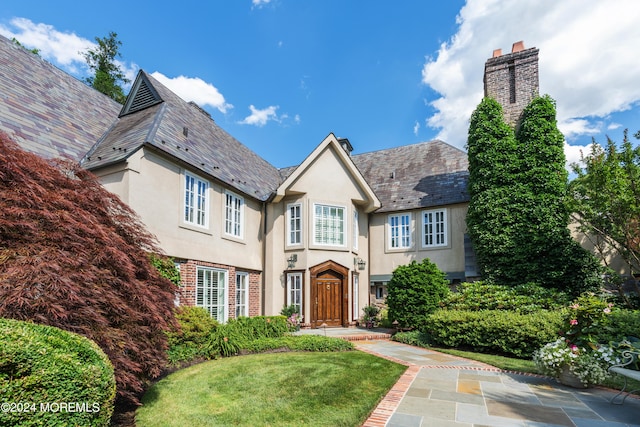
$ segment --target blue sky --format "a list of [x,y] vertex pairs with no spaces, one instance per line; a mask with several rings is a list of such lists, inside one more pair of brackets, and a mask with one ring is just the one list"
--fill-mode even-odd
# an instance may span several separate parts
[[18,39],[24,46],[40,49],[43,58],[80,79],[87,75],[81,52],[91,47],[97,37],[105,37],[113,30],[121,41],[122,67],[132,79],[140,68],[152,74],[185,99],[194,101],[207,110],[221,127],[279,168],[299,164],[329,132],[350,139],[356,154],[439,138],[464,150],[470,114],[482,98],[484,64],[496,48],[508,53],[513,43],[523,39],[525,46],[540,48],[540,90],[557,100],[559,125],[566,138],[565,151],[570,162],[578,159],[580,149],[594,138],[603,143],[607,135],[620,142],[623,130],[640,131],[640,61],[637,43],[640,38],[640,4],[635,0],[466,0],[347,1],[343,0],[261,0],[153,2],[117,0],[95,6],[71,0],[44,1],[6,0],[0,4],[0,34]]

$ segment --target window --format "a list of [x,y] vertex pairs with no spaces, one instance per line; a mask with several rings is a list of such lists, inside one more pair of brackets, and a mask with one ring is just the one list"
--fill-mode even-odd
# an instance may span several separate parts
[[286,306],[296,305],[298,309],[298,313],[302,316],[302,272],[296,273],[287,273]]
[[439,210],[423,211],[423,246],[428,247],[447,246],[447,231],[446,210]]
[[353,290],[352,294],[353,300],[353,312],[352,314],[353,320],[358,320],[359,316],[359,275],[355,274],[353,276]]
[[207,219],[208,203],[207,198],[208,182],[188,173],[185,173],[185,192],[184,215],[183,219],[185,223],[196,225],[203,227],[207,227]]
[[314,211],[314,244],[336,246],[345,246],[345,208],[341,207],[316,204]]
[[243,221],[244,199],[230,192],[226,192],[225,211],[225,233],[234,237],[243,238],[243,231],[242,227]]
[[359,225],[358,218],[358,213],[357,209],[354,208],[353,215],[353,247],[356,251],[358,248]]
[[287,245],[300,245],[302,242],[302,227],[301,208],[301,204],[292,204],[288,205],[287,216]]
[[197,267],[196,297],[196,301],[195,305],[205,308],[213,318],[221,322],[226,322],[227,318],[227,271],[203,267]]
[[236,273],[236,318],[243,316],[249,316],[248,311],[249,300],[248,279],[248,274],[243,272],[244,273]]
[[402,214],[398,215],[389,215],[389,245],[391,249],[402,249],[411,247],[410,214]]

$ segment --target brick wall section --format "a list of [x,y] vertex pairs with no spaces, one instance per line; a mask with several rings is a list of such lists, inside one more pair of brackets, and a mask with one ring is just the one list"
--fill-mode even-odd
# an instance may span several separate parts
[[182,284],[178,298],[180,305],[191,306],[195,305],[196,295],[197,269],[199,266],[226,270],[228,279],[227,287],[228,289],[228,319],[235,318],[236,292],[236,272],[241,272],[248,273],[249,295],[249,316],[256,316],[261,315],[261,272],[243,269],[233,266],[221,264],[191,260],[180,260],[180,271]]
[[[515,127],[523,110],[539,92],[538,54],[539,50],[534,47],[503,55],[498,51],[494,52],[494,57],[487,60],[485,64],[484,79],[484,95],[495,99],[502,105],[506,122]],[[515,43],[514,50],[518,49]]]

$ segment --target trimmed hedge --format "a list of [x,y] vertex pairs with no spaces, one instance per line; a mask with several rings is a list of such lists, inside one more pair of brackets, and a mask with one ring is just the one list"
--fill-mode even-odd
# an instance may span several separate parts
[[252,341],[243,349],[248,353],[258,353],[277,350],[287,351],[305,351],[322,352],[349,351],[354,349],[354,345],[350,342],[341,338],[318,336],[320,335],[301,335],[299,336],[286,336],[278,338],[263,338]]
[[0,394],[3,406],[0,416],[0,425],[41,426],[108,426],[111,418],[116,391],[116,387],[113,367],[104,352],[92,341],[82,336],[53,327],[9,319],[0,319]]
[[428,317],[426,323],[419,329],[429,336],[434,344],[452,347],[467,348],[474,351],[510,355],[521,358],[531,357],[533,353],[545,344],[556,340],[562,324],[562,311],[540,311],[530,314],[521,314],[513,312],[500,310],[467,311],[449,310],[439,310]]
[[640,338],[640,310],[613,310],[608,317],[608,325],[596,334],[596,338],[598,342],[605,343],[612,341],[616,342],[624,340],[630,337],[635,337]]

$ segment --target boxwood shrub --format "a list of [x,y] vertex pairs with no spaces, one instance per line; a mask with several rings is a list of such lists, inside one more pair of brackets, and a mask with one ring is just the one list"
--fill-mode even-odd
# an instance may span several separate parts
[[328,352],[354,350],[354,344],[344,339],[333,337],[327,337],[316,335],[302,335],[300,336],[286,336],[278,338],[263,338],[255,340],[249,343],[243,350],[249,353],[257,353],[278,350],[303,351]]
[[0,394],[3,406],[0,416],[0,425],[41,426],[108,426],[112,415],[116,389],[113,367],[105,354],[94,342],[82,336],[53,327],[9,319],[0,319]]
[[540,311],[530,314],[522,314],[510,311],[498,310],[465,311],[455,310],[439,310],[428,317],[426,323],[419,329],[430,337],[434,345],[439,345],[464,349],[480,352],[514,356],[521,358],[529,358],[537,350],[545,344],[556,340],[562,324],[562,310]]

